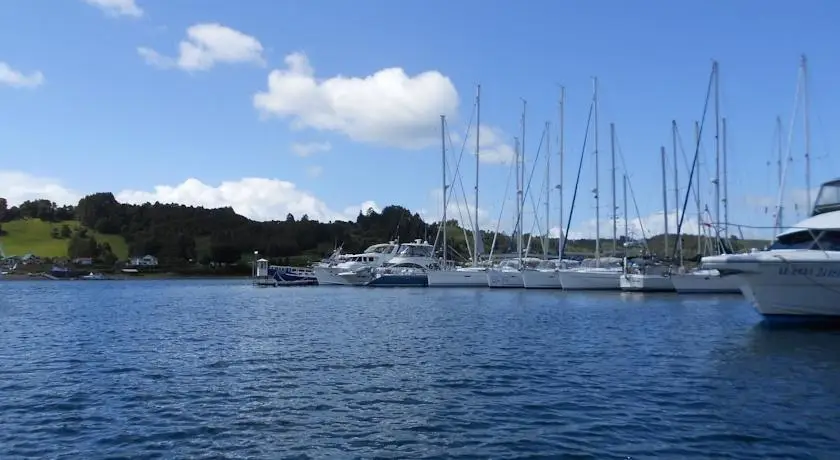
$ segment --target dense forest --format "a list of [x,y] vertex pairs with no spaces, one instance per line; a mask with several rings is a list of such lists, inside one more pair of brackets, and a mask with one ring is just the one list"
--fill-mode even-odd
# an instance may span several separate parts
[[[76,206],[59,206],[47,200],[28,201],[16,206],[8,207],[5,199],[0,198],[0,223],[21,219],[36,219],[58,223],[73,221],[80,223],[74,229],[63,223],[53,228],[53,238],[67,238],[68,257],[92,257],[108,264],[115,258],[108,245],[99,243],[88,233],[88,229],[103,235],[118,235],[124,238],[130,255],[155,255],[162,263],[174,265],[195,262],[206,264],[210,262],[231,263],[252,257],[254,250],[269,259],[287,262],[292,258],[301,263],[322,258],[339,245],[348,253],[359,252],[371,244],[395,240],[404,242],[420,238],[433,243],[438,233],[439,223],[426,223],[419,215],[399,206],[389,206],[378,212],[371,209],[359,214],[354,222],[336,221],[327,223],[289,214],[283,221],[256,222],[237,214],[230,208],[209,209],[175,204],[148,203],[141,205],[122,204],[117,201],[112,193],[97,193],[82,198]],[[469,258],[471,232],[461,228],[456,220],[448,221],[447,234],[450,259]],[[514,251],[513,242],[507,234],[482,233],[483,253],[488,253],[495,238],[494,251],[498,253]],[[594,240],[582,240],[568,243],[566,251],[593,251]],[[696,255],[695,238],[685,238],[685,255]],[[529,247],[533,253],[542,253],[540,238],[535,237]],[[557,253],[557,239],[549,242],[549,252]],[[612,248],[609,242],[602,242],[602,249]],[[652,250],[657,240],[660,236],[651,240]]]

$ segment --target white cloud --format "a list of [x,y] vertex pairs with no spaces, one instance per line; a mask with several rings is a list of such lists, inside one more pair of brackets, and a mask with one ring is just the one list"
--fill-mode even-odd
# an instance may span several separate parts
[[186,30],[187,38],[180,42],[178,57],[165,56],[152,49],[145,47],[138,47],[137,52],[148,64],[163,68],[176,67],[188,71],[200,71],[209,70],[217,64],[226,64],[249,63],[260,65],[266,65],[263,56],[263,47],[257,39],[241,32],[217,23],[205,23],[191,26]]
[[305,53],[293,53],[285,57],[286,69],[272,71],[268,77],[268,89],[253,96],[254,107],[264,116],[274,116],[291,119],[293,128],[310,128],[318,130],[339,132],[356,141],[367,142],[391,147],[415,149],[436,145],[440,138],[440,114],[455,116],[458,108],[458,94],[450,79],[437,71],[427,71],[411,77],[400,67],[385,68],[365,77],[349,77],[340,75],[325,79],[317,79]]
[[332,149],[332,145],[328,142],[311,142],[307,143],[293,143],[291,147],[293,153],[300,157],[307,157],[313,154],[323,152],[327,152]]
[[347,216],[341,220],[355,221],[357,217],[360,212],[364,214],[370,209],[377,213],[381,212],[381,208],[377,205],[376,201],[368,200],[357,206],[352,206],[346,207],[343,211],[343,215]]
[[320,176],[323,172],[323,167],[322,167],[318,165],[314,165],[307,168],[307,175],[312,178],[316,178]]
[[17,88],[33,88],[42,85],[45,80],[44,76],[41,71],[36,71],[26,74],[13,68],[8,64],[4,62],[0,62],[0,85],[5,85]]
[[[505,141],[506,135],[500,128],[482,124],[479,133],[479,157],[481,162],[491,164],[510,164],[514,161],[515,153],[514,148]],[[475,128],[470,128],[465,148],[469,152],[475,154]],[[458,152],[463,142],[461,135],[453,134],[452,138],[455,145],[454,147]]]
[[144,13],[142,9],[137,5],[135,0],[82,0],[88,4],[94,6],[104,11],[108,14],[114,16],[122,16],[141,17]]
[[[277,179],[259,178],[245,178],[233,181],[226,181],[216,186],[206,184],[197,179],[191,178],[179,184],[172,186],[161,185],[149,190],[125,190],[115,193],[116,200],[123,203],[141,204],[147,202],[175,203],[212,208],[231,206],[237,213],[256,220],[283,220],[289,212],[299,218],[305,214],[320,221],[339,220],[355,220],[359,210],[371,207],[380,210],[374,201],[368,201],[356,206],[349,206],[339,213],[311,193],[298,189],[294,183]],[[81,197],[88,193],[68,188],[55,179],[39,177],[16,171],[0,171],[0,197],[6,198],[10,205],[17,205],[26,200],[47,199],[61,205],[75,205]]]
[[64,187],[57,179],[33,176],[26,173],[15,171],[0,171],[0,197],[6,198],[10,206],[19,204],[26,200],[48,199],[60,205],[77,204],[82,195],[78,192]]

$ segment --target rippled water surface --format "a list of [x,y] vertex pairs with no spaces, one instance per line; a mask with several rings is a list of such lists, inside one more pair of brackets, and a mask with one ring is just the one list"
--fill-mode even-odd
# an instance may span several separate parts
[[343,288],[254,288],[240,281],[0,282],[0,458],[97,458],[119,456],[138,458],[426,457],[677,458],[837,458],[840,441],[840,332],[768,328],[745,302],[737,297],[689,297],[518,291]]

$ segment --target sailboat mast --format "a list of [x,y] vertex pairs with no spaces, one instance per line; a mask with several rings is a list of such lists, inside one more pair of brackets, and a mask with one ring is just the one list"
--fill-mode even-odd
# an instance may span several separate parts
[[728,227],[729,221],[728,190],[727,159],[728,154],[727,141],[727,120],[724,116],[722,120],[722,163],[723,175],[722,179],[723,183],[723,199],[722,199],[724,211],[724,235],[728,245],[729,239],[729,231]]
[[560,120],[559,145],[559,183],[558,187],[559,201],[559,216],[558,257],[559,257],[565,240],[564,229],[564,198],[563,194],[564,170],[564,132],[565,128],[564,117],[565,95],[565,87],[561,86],[560,90],[559,113]]
[[516,228],[515,230],[517,238],[516,247],[519,254],[517,257],[521,257],[521,252],[523,241],[522,234],[521,209],[521,201],[522,191],[520,169],[520,141],[518,137],[514,138],[515,159],[516,165],[517,187],[517,200],[516,207],[517,211],[516,220]]
[[[697,251],[699,255],[701,253],[703,228],[702,225],[702,217],[701,188],[700,171],[701,173],[700,162],[700,158],[698,155],[696,159],[697,164],[695,164],[696,188],[697,226],[698,224],[697,235]],[[694,124],[695,140],[695,144],[699,149],[700,137],[700,131],[699,122],[695,121]]]
[[802,54],[801,61],[804,95],[804,120],[805,150],[806,188],[807,209],[809,217],[812,213],[811,188],[811,171],[810,154],[811,148],[810,125],[809,115],[810,107],[810,102],[807,67],[807,58]]
[[593,89],[594,111],[594,142],[595,148],[594,152],[595,162],[595,201],[596,227],[595,250],[596,267],[600,267],[600,212],[599,189],[599,173],[598,148],[599,144],[598,139],[598,81],[597,77],[593,77]]
[[550,122],[546,121],[545,126],[546,150],[545,191],[546,195],[545,202],[545,237],[543,241],[543,251],[544,259],[548,260],[548,248],[550,237],[550,191],[551,193],[550,180]]
[[624,229],[625,241],[629,241],[629,231],[628,218],[629,210],[628,212],[627,193],[627,184],[628,180],[626,174],[623,174],[623,201],[624,223]]
[[[675,201],[674,199],[675,211],[675,229],[679,230],[680,214],[679,205],[680,201],[678,157],[677,150],[677,124],[675,120],[672,120],[672,140],[673,158],[674,184],[675,188],[674,193]],[[678,231],[675,243],[675,247],[678,251],[682,252],[681,236]],[[667,210],[665,218],[667,219]]]
[[442,165],[442,182],[443,196],[442,237],[442,265],[445,269],[447,258],[447,196],[446,161],[446,155],[445,126],[446,124],[445,115],[441,115],[441,143]]
[[616,175],[615,152],[615,128],[614,123],[610,123],[611,160],[611,170],[612,188],[611,186],[612,198],[612,256],[615,257],[617,249],[617,212],[618,212],[616,196]]
[[521,122],[521,138],[520,153],[521,167],[519,172],[521,176],[520,180],[519,203],[519,214],[518,218],[520,223],[519,242],[518,248],[519,252],[520,266],[523,255],[522,247],[523,239],[523,232],[524,224],[523,220],[524,212],[524,207],[525,167],[525,129],[526,119],[527,101],[523,99],[523,104]]
[[721,171],[720,146],[720,129],[719,106],[719,86],[718,63],[716,60],[713,64],[715,97],[714,101],[715,123],[715,149],[716,163],[714,185],[715,183],[715,231],[717,237],[719,228],[721,222],[720,205],[721,198],[720,193],[720,175]]
[[473,266],[478,266],[479,249],[480,245],[483,250],[483,241],[480,243],[480,230],[478,218],[479,194],[479,180],[480,144],[480,108],[481,86],[479,83],[476,90],[476,125],[475,148],[475,177],[474,228],[474,239]]
[[666,214],[664,221],[664,253],[668,255],[669,239],[669,228],[667,216],[667,211],[668,207],[667,202],[667,184],[666,161],[666,151],[664,145],[661,148],[661,158],[662,180],[662,186],[663,208]]
[[[777,167],[778,187],[780,191],[783,183],[783,139],[782,124],[780,116],[777,115],[776,122],[778,138],[777,142],[778,154]],[[783,218],[782,207],[780,203],[777,209],[776,218],[776,234],[780,233],[783,227]]]

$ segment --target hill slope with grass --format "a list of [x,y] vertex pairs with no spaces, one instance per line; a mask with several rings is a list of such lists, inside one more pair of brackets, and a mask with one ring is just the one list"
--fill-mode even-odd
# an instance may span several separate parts
[[[68,251],[73,233],[84,228],[79,221],[67,220],[56,222],[49,222],[34,218],[25,218],[6,222],[0,223],[0,243],[6,256],[32,254],[42,257],[68,257]],[[108,235],[86,229],[88,235],[94,237],[99,244],[109,243],[112,253],[122,260],[128,257],[128,247],[124,238],[120,235]],[[62,229],[66,226],[71,233],[67,235],[67,229],[62,236]]]

